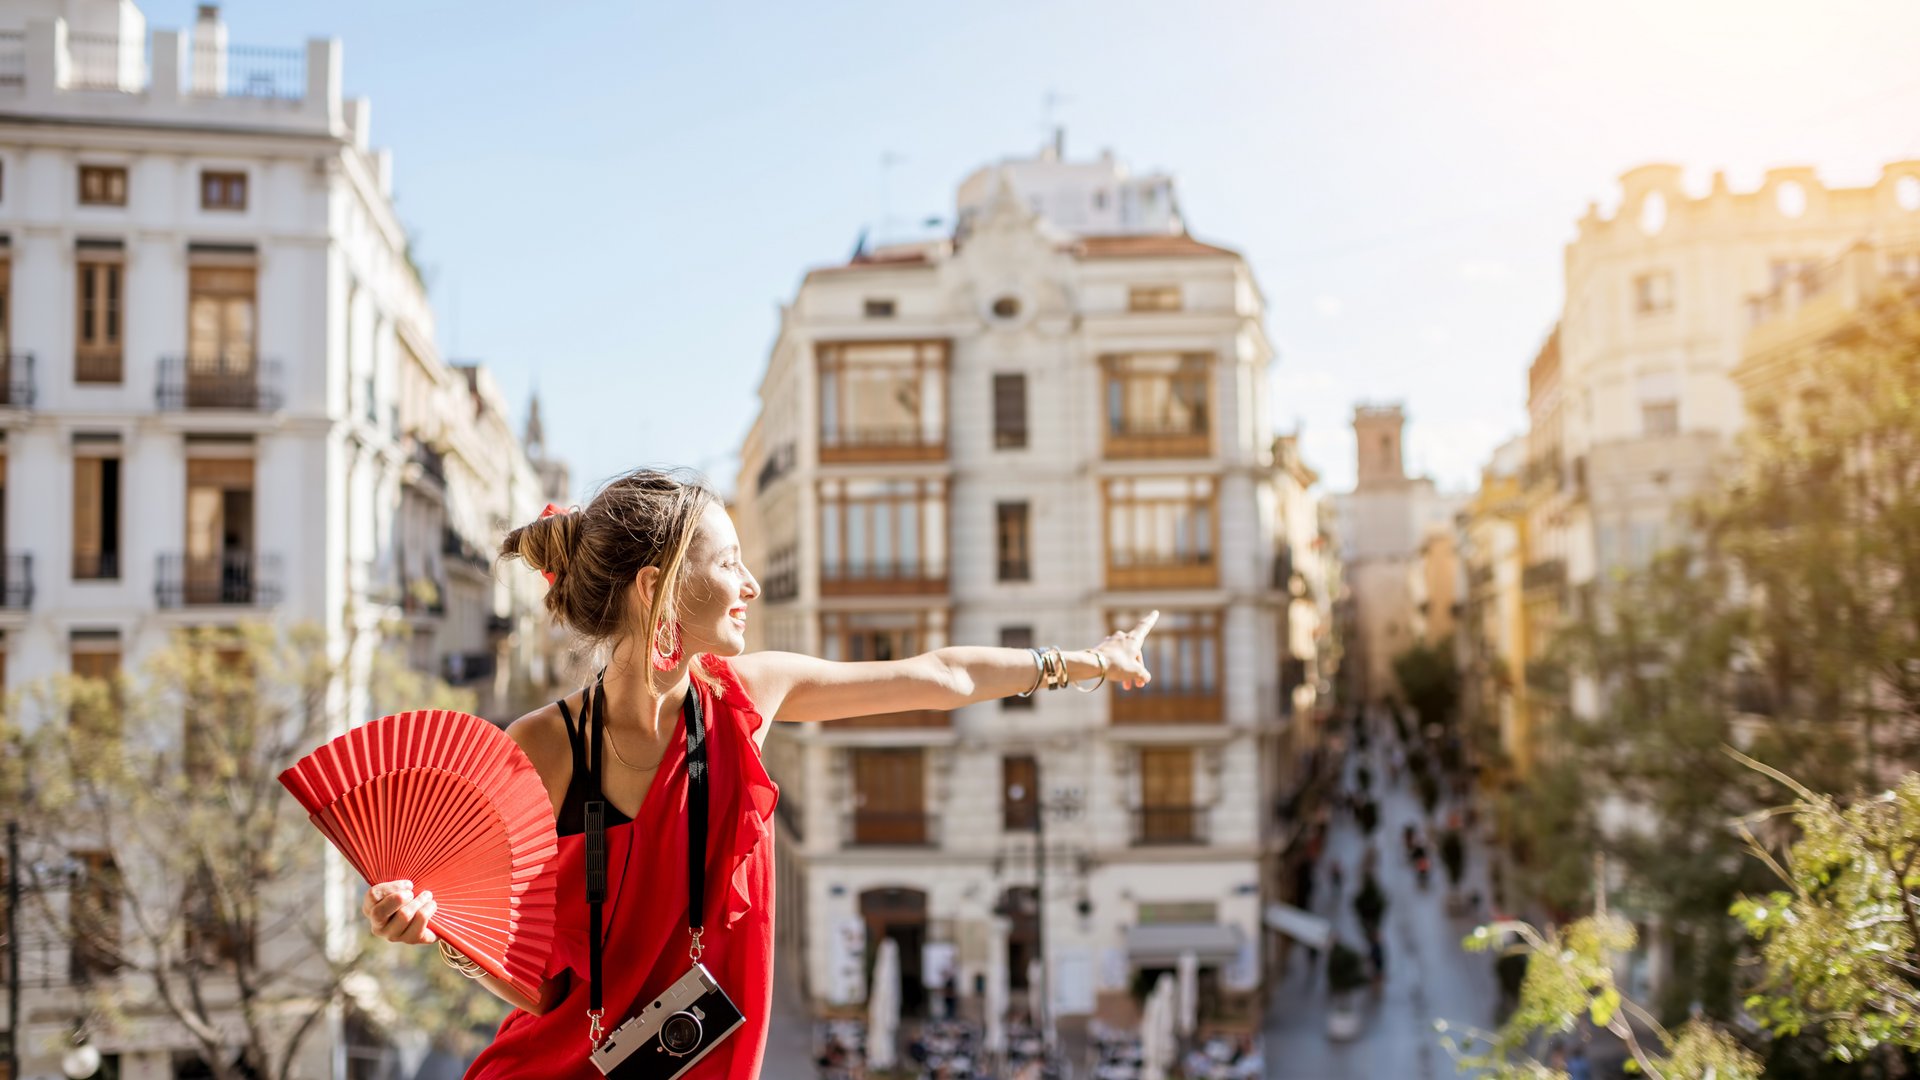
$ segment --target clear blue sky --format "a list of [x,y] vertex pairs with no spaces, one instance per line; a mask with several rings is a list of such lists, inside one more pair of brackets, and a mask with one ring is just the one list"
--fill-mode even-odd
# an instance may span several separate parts
[[[1494,444],[1524,427],[1524,369],[1559,309],[1561,249],[1588,201],[1610,202],[1619,172],[1652,159],[1682,163],[1699,186],[1716,167],[1744,188],[1771,164],[1815,163],[1828,183],[1869,181],[1884,161],[1920,155],[1919,5],[1902,0],[1605,0],[1381,0],[1149,3],[1114,0],[697,4],[238,0],[222,7],[234,43],[290,46],[311,35],[342,38],[348,93],[372,98],[374,143],[394,150],[397,200],[431,278],[444,350],[494,368],[518,410],[537,383],[552,438],[583,489],[630,465],[666,462],[706,467],[727,488],[777,317],[806,267],[845,258],[863,225],[948,212],[958,179],[983,161],[1032,151],[1045,136],[1049,92],[1075,158],[1109,147],[1139,169],[1172,169],[1193,232],[1247,253],[1269,300],[1269,328],[1279,347],[1275,422],[1305,422],[1308,455],[1334,489],[1351,482],[1350,408],[1356,400],[1403,400],[1411,411],[1410,464],[1467,487]],[[189,0],[145,0],[151,27],[189,27]]]

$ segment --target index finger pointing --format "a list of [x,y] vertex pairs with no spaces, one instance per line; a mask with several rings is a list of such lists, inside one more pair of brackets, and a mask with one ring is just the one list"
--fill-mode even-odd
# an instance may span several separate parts
[[1130,633],[1134,638],[1136,642],[1143,641],[1147,634],[1157,622],[1160,614],[1157,609],[1152,611],[1136,625]]

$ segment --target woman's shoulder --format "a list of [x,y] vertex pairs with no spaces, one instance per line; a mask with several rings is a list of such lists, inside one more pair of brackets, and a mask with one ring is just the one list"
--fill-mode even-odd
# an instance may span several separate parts
[[563,797],[572,775],[572,750],[567,728],[556,703],[549,703],[524,715],[507,726],[506,733],[521,748],[542,778],[557,806]]

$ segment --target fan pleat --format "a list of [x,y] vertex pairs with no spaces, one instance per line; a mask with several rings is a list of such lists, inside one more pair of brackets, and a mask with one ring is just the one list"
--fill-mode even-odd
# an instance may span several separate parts
[[478,717],[446,710],[424,710],[383,717],[328,742],[284,772],[280,779],[325,837],[369,883],[411,879],[417,893],[431,891],[437,904],[430,928],[495,976],[536,998],[555,940],[556,885],[547,871],[558,850],[550,797],[529,759],[505,733]]

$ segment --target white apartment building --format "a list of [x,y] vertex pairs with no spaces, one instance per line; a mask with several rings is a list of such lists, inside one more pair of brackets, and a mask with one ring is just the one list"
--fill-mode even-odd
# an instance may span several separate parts
[[[342,99],[341,43],[319,39],[291,49],[230,45],[216,9],[204,6],[191,33],[148,30],[132,0],[20,0],[0,8],[0,432],[6,570],[0,617],[5,686],[16,691],[54,674],[131,672],[175,630],[263,620],[324,625],[337,652],[357,640],[356,671],[376,648],[409,648],[418,666],[482,690],[483,709],[498,717],[512,695],[503,675],[540,676],[539,577],[519,569],[493,576],[491,555],[505,526],[534,516],[550,493],[512,436],[502,400],[486,371],[447,364],[435,347],[433,313],[391,199],[389,156],[369,148],[369,103]],[[22,927],[48,946],[23,957],[22,1030],[14,1033],[25,1076],[58,1075],[57,1049],[81,1009],[82,986],[115,978],[77,963],[58,926]],[[137,1009],[125,1024],[94,1039],[128,1080],[172,1077],[191,1041],[158,1011]],[[358,884],[342,871],[307,884],[336,934],[358,933]],[[339,1013],[306,1043],[302,1075],[341,1075],[349,1055]],[[372,701],[360,680],[343,689],[352,722],[408,703]],[[111,868],[112,850],[37,851],[24,858]],[[390,626],[411,623],[410,643],[392,643]]]
[[1896,260],[1920,250],[1920,160],[1888,164],[1875,184],[1854,188],[1829,188],[1807,166],[1770,169],[1757,191],[1732,192],[1724,175],[1716,173],[1704,197],[1685,191],[1679,165],[1645,165],[1621,175],[1621,204],[1610,217],[1590,205],[1566,251],[1566,298],[1559,338],[1560,471],[1574,497],[1563,514],[1567,535],[1547,539],[1571,583],[1591,582],[1613,567],[1638,565],[1679,536],[1673,512],[1702,490],[1744,419],[1739,392],[1730,376],[1759,313],[1750,298],[1797,287],[1856,242],[1870,242]]
[[[1244,259],[1160,221],[1154,228],[1076,232],[1055,220],[1075,198],[1093,215],[1127,183],[1118,166],[1059,163],[1057,151],[968,180],[955,237],[876,251],[809,273],[784,313],[760,391],[762,409],[744,445],[736,508],[749,557],[767,591],[752,620],[753,644],[848,660],[902,657],[953,643],[1086,647],[1152,608],[1163,612],[1146,651],[1156,681],[1145,692],[1049,692],[957,710],[776,727],[765,752],[781,786],[781,951],[819,1007],[851,1006],[865,996],[867,967],[883,934],[901,942],[910,1014],[950,965],[963,999],[1004,978],[1017,1004],[1039,953],[1056,1015],[1129,1014],[1129,991],[1189,949],[1200,959],[1210,1002],[1249,1005],[1262,982],[1261,914],[1280,852],[1270,845],[1279,732],[1314,700],[1304,672],[1282,661],[1308,650],[1321,627],[1286,622],[1306,588],[1287,567],[1286,543],[1318,526],[1301,497],[1283,507],[1277,491],[1307,475],[1276,463],[1263,298]],[[1044,890],[1037,876],[1035,825],[1045,823]]]

